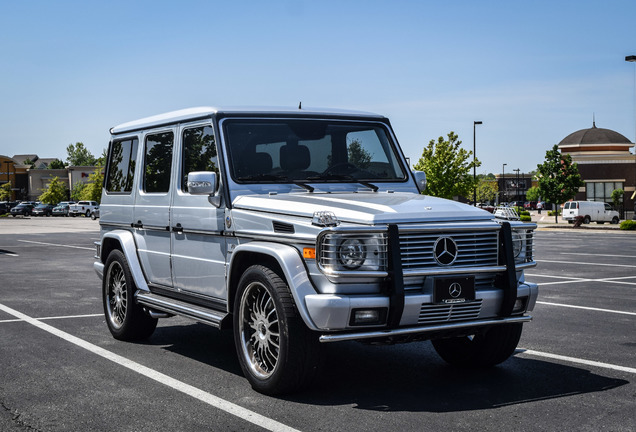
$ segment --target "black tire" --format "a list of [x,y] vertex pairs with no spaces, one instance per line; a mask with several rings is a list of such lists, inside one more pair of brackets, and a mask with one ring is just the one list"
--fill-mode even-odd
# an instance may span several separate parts
[[154,332],[158,320],[150,317],[143,310],[141,306],[135,303],[134,296],[136,289],[128,263],[123,253],[115,248],[108,256],[104,269],[102,293],[103,306],[106,322],[111,333],[115,339],[127,341],[139,340],[147,338]]
[[305,325],[298,313],[288,287],[282,278],[267,267],[260,265],[255,265],[248,268],[240,278],[233,309],[235,318],[233,323],[236,348],[242,370],[254,390],[264,394],[273,395],[296,391],[309,384],[315,375],[319,361],[319,350],[317,338]]
[[90,216],[92,220],[96,220],[96,215],[93,213],[92,212]]
[[471,337],[467,336],[433,340],[433,345],[438,354],[447,362],[455,366],[473,368],[484,368],[494,366],[508,359],[515,351],[522,332],[522,324],[508,324],[493,327],[483,332],[475,334]]
[[611,221],[611,224],[618,224],[619,222],[619,218],[616,216],[614,216]]
[[85,214],[85,217],[90,217],[91,212],[89,211],[91,210],[87,210]]
[[584,224],[588,224],[592,221],[591,220],[590,216],[585,216],[583,222]]

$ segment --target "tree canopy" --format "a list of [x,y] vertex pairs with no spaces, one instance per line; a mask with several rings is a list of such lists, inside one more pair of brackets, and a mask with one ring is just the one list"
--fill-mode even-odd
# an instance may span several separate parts
[[100,167],[93,172],[89,176],[89,180],[85,187],[82,190],[80,198],[81,200],[85,200],[101,202],[102,189],[103,181],[103,174]]
[[495,201],[498,193],[498,182],[487,179],[483,179],[478,179],[478,182],[476,194],[477,201],[483,203],[487,202],[492,203]]
[[470,197],[476,185],[471,172],[473,168],[482,165],[478,160],[471,160],[472,152],[463,149],[457,135],[452,131],[447,135],[448,141],[440,136],[437,141],[431,140],[423,150],[422,156],[413,169],[426,172],[427,184],[426,194],[451,199],[456,196]]
[[46,190],[40,195],[38,199],[42,202],[48,204],[56,204],[67,199],[68,195],[68,191],[64,183],[60,181],[58,177],[53,177]]
[[526,200],[529,201],[539,201],[540,196],[540,192],[538,187],[537,186],[533,186],[528,189],[526,193]]
[[58,159],[56,159],[53,161],[48,165],[48,169],[64,169],[65,167],[64,163],[60,160]]
[[95,165],[97,160],[88,149],[87,150],[82,142],[78,142],[75,144],[69,144],[66,149],[68,155],[67,162],[69,166],[91,166]]
[[[570,154],[563,154],[558,150],[558,145],[554,145],[552,149],[547,151],[544,163],[537,165],[537,174],[539,191],[541,196],[548,202],[556,205],[557,210],[559,205],[573,198],[578,191],[579,187],[583,186],[584,184],[579,173],[577,164],[572,162]],[[558,221],[558,210],[555,214],[555,221]]]

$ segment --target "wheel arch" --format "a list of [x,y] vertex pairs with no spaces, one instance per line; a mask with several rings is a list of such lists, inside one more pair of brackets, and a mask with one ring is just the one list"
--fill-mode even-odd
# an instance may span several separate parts
[[130,270],[137,288],[144,291],[149,291],[147,283],[142,270],[140,262],[137,255],[135,241],[132,233],[124,230],[114,230],[104,234],[101,240],[101,254],[100,258],[102,263],[105,263],[111,251],[117,249],[121,251],[124,255],[129,264]]
[[233,311],[235,296],[241,276],[248,267],[257,264],[263,265],[274,271],[287,283],[298,312],[307,326],[314,331],[318,329],[311,319],[307,310],[304,299],[308,295],[317,293],[310,280],[302,258],[297,249],[287,245],[262,242],[252,242],[236,247],[232,253],[229,267],[227,284],[228,294],[228,310]]

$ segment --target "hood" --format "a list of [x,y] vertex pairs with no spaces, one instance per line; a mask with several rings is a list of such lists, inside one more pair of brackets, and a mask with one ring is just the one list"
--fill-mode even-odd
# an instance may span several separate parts
[[364,192],[360,193],[295,193],[275,195],[245,195],[237,197],[232,205],[236,209],[257,211],[311,218],[316,211],[331,211],[342,222],[346,222],[372,225],[376,224],[395,223],[435,222],[466,220],[493,220],[493,215],[487,211],[454,201],[413,193]]

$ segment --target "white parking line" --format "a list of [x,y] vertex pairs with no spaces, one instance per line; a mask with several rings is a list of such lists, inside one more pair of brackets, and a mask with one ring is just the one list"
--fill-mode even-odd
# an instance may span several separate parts
[[579,309],[601,312],[620,314],[636,316],[635,312],[620,311],[605,309],[589,307],[581,306],[570,305],[555,303],[540,301],[536,301],[537,304],[547,305],[550,306],[563,307]]
[[32,325],[75,345],[133,371],[199,400],[212,406],[267,430],[274,431],[292,432],[297,430],[283,424],[225,400],[159,372],[104,349],[28,316],[0,303],[0,310],[27,322]]
[[[104,315],[100,313],[100,314],[73,315],[63,316],[48,317],[36,318],[32,318],[40,321],[47,320],[70,319],[77,318],[100,317]],[[20,322],[25,320],[19,319],[11,319],[9,320],[0,320],[0,323],[16,322]]]
[[572,255],[585,256],[600,257],[598,256],[607,257],[611,257],[630,258],[636,258],[636,256],[628,255],[622,255],[602,254],[598,254],[582,253],[562,252],[559,254],[564,255]]
[[18,240],[19,242],[37,244],[51,246],[64,247],[77,249],[90,250],[92,251],[96,249],[95,248],[76,246],[71,245],[55,244],[50,243],[24,240]]
[[565,356],[537,351],[521,349],[518,354],[522,354],[558,360],[570,363],[579,364],[607,369],[635,374],[636,374],[636,368],[632,368],[605,363]]
[[538,263],[544,262],[545,263],[551,263],[570,264],[574,264],[590,266],[602,266],[619,267],[623,267],[634,268],[634,265],[613,264],[599,263],[577,262],[566,261],[550,260],[534,260]]

